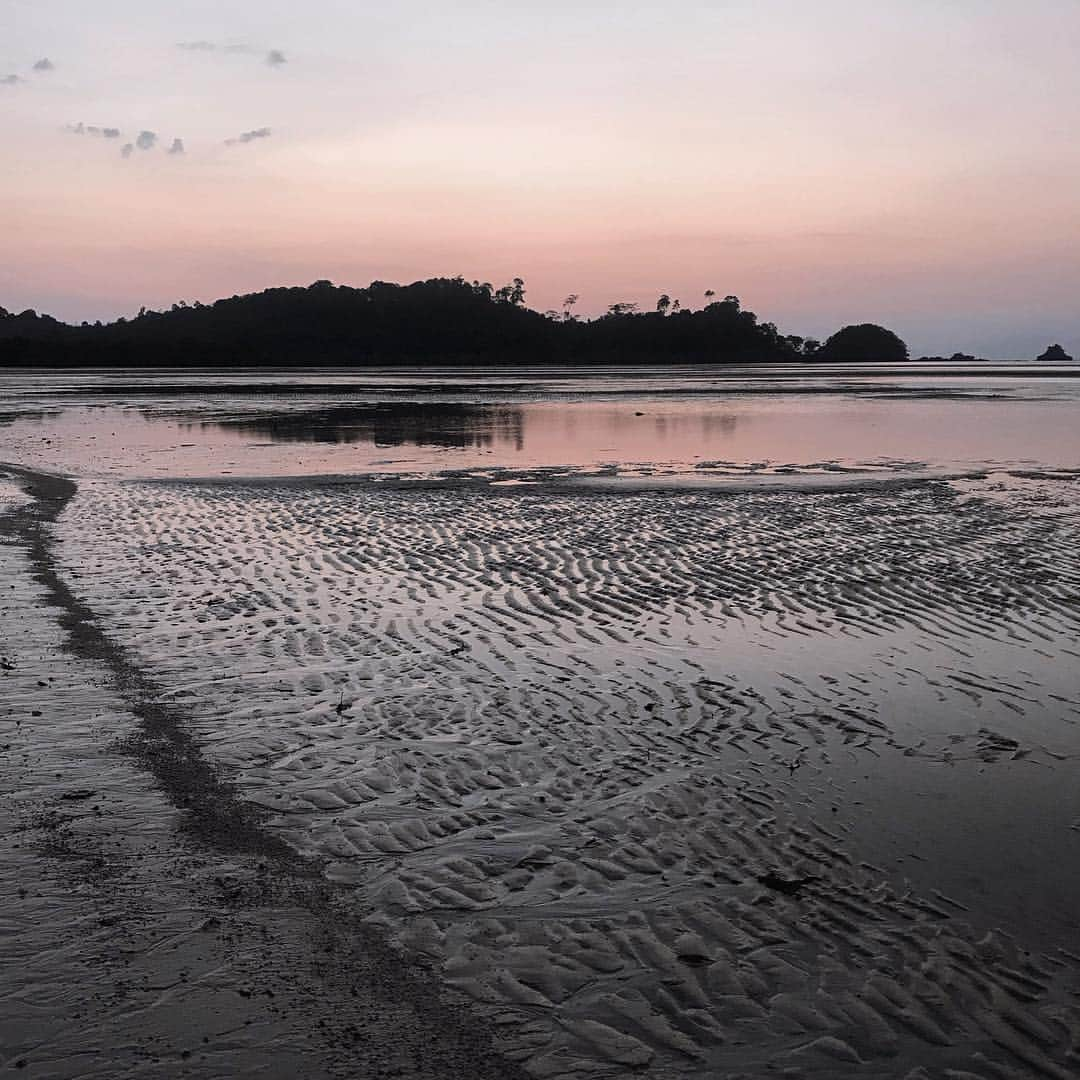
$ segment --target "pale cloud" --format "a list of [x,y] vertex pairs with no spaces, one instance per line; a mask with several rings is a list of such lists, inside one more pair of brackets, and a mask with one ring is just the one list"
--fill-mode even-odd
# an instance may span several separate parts
[[66,129],[70,134],[93,136],[111,139],[118,138],[121,134],[121,129],[114,127],[104,127],[96,125],[87,125],[80,121],[79,123],[68,125]]
[[[250,55],[259,51],[244,42],[231,42],[219,43],[203,39],[177,42],[176,48],[191,52],[216,53]],[[272,50],[267,55],[267,62],[271,64],[278,64],[287,62],[284,54],[278,50]],[[279,58],[272,60],[271,55]]]
[[[120,128],[80,123],[69,124],[65,130],[69,133],[77,136],[94,137],[110,140],[120,138],[122,132]],[[159,143],[158,133],[143,129],[132,142],[125,143],[121,148],[121,155],[124,159],[131,157],[135,150],[146,151],[154,149]],[[173,138],[166,152],[171,155],[181,155],[185,153],[184,141],[180,138]]]
[[9,74],[4,76],[0,76],[0,85],[4,85],[13,86],[23,81],[20,76],[13,74]]
[[225,140],[225,145],[231,146],[233,145],[250,143],[250,142],[270,137],[272,132],[269,126],[245,132],[236,137],[230,138]]

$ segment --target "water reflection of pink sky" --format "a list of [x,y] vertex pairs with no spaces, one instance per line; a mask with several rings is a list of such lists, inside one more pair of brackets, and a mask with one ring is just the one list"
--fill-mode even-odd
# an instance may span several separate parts
[[204,399],[158,415],[142,407],[70,406],[50,415],[17,417],[0,427],[0,458],[87,475],[172,476],[245,476],[440,472],[445,470],[566,468],[581,471],[619,467],[619,472],[665,472],[698,476],[792,469],[812,471],[838,466],[908,469],[913,462],[942,468],[967,468],[990,464],[1080,467],[1080,435],[1075,401],[968,398],[883,399],[845,395],[743,395],[692,398],[459,403],[443,416],[437,403],[397,403],[391,426],[352,412],[334,430],[335,404],[326,400],[235,401],[236,408]]
[[1080,443],[1075,406],[1057,402],[907,401],[839,398],[770,398],[765,400],[741,398],[707,404],[658,402],[609,406],[578,402],[524,406],[524,456],[528,465],[639,463],[692,467],[704,461],[721,460],[736,464],[763,463],[804,465],[826,461],[855,462],[883,459],[949,464],[956,462],[1029,461],[1061,465],[1080,465]]

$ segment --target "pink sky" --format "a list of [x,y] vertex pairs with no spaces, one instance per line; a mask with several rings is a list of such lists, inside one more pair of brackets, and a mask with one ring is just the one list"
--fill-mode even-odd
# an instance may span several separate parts
[[[627,299],[651,306],[661,291],[697,306],[705,289],[730,293],[787,331],[824,335],[846,322],[872,320],[893,326],[919,351],[973,348],[992,356],[1027,356],[1056,339],[1079,352],[1080,149],[1074,136],[1080,93],[1080,7],[1070,0],[921,2],[692,2],[675,9],[613,3],[532,5],[318,2],[182,3],[165,10],[133,1],[9,0],[0,13],[0,81],[0,134],[6,151],[0,177],[0,306],[31,307],[78,321],[324,277],[349,285],[459,273],[497,283],[524,276],[530,305],[544,309],[576,291],[586,315]],[[158,136],[152,148],[120,154],[143,130]],[[85,133],[85,125],[122,129],[116,139]],[[226,141],[265,127],[269,136],[230,145]],[[181,137],[185,153],[165,153]]]

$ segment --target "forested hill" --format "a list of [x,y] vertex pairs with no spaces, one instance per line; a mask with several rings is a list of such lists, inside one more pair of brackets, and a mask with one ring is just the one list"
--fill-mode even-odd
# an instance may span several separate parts
[[277,288],[221,300],[209,305],[179,303],[166,312],[143,310],[132,320],[71,326],[32,311],[12,314],[0,308],[0,366],[163,366],[259,366],[406,364],[665,362],[789,362],[826,357],[816,341],[781,334],[775,326],[742,309],[736,297],[709,302],[700,310],[680,309],[678,303],[661,296],[655,311],[644,313],[631,304],[614,304],[604,316],[587,321],[573,317],[574,297],[568,297],[563,311],[536,312],[524,304],[524,284],[520,279],[497,289],[485,283],[443,278],[402,286],[378,281],[365,288],[339,287],[323,280],[305,288]]

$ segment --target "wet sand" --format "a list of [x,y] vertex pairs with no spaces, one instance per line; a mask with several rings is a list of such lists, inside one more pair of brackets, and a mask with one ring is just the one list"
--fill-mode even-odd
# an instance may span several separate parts
[[[260,830],[321,863],[363,916],[452,987],[509,1020],[498,1044],[536,1076],[623,1075],[642,1067],[655,1076],[761,1075],[777,1065],[795,1075],[902,1075],[921,1065],[933,1076],[1071,1075],[1076,1066],[1079,933],[1065,896],[1074,892],[1080,804],[1070,783],[1077,749],[1075,479],[1012,478],[1007,491],[937,484],[851,493],[511,494],[461,486],[440,490],[91,482],[81,486],[55,525],[58,573],[139,671],[153,671],[159,699],[207,760],[233,779],[243,801],[266,812]],[[1000,881],[1002,860],[1027,858],[1022,888]],[[1014,834],[979,838],[981,818]]]
[[[745,487],[653,490],[508,473],[508,488],[464,473],[429,479],[156,480],[79,475],[73,485],[11,470],[0,484],[5,580],[6,740],[7,935],[21,950],[3,970],[11,1024],[2,1046],[44,1076],[127,1075],[356,1075],[595,1077],[1074,1077],[1080,1062],[1080,787],[1074,780],[1080,752],[1080,480],[1075,470],[1042,466],[957,477],[833,477],[829,489]],[[81,1074],[71,1062],[100,1045],[112,1066]],[[429,1030],[447,1043],[424,1056]]]
[[349,899],[323,881],[320,863],[300,860],[262,825],[256,808],[239,804],[227,778],[208,767],[169,711],[160,708],[157,689],[100,630],[94,618],[68,591],[52,560],[49,523],[75,488],[65,480],[13,471],[0,478],[0,653],[0,832],[3,848],[0,875],[0,1065],[15,1074],[38,1078],[195,1077],[409,1077],[516,1076],[516,1068],[491,1050],[490,1040],[463,999],[438,986],[420,969],[406,970],[380,936],[361,925]]

